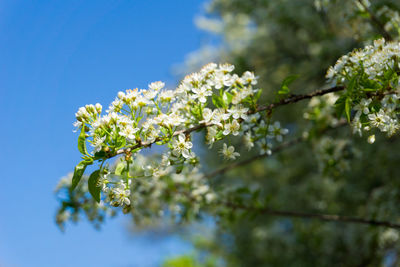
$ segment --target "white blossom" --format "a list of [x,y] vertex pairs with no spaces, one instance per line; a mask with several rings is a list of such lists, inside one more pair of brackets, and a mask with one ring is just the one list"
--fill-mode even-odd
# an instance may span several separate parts
[[180,134],[179,134],[177,138],[175,138],[172,142],[173,149],[172,153],[176,156],[180,156],[181,155],[185,158],[191,158],[192,155],[191,154],[189,151],[192,147],[193,146],[191,142],[190,141],[186,141],[186,138],[184,134],[182,133]]
[[237,158],[235,157],[239,157],[241,155],[237,152],[235,152],[235,148],[232,146],[230,146],[228,147],[225,142],[223,145],[223,147],[220,152],[223,156],[225,159],[230,160],[234,160]]
[[269,133],[268,137],[273,138],[275,137],[278,140],[276,141],[282,142],[283,138],[283,135],[285,135],[289,132],[288,129],[281,128],[280,124],[277,120],[274,124],[270,125],[269,126]]
[[240,125],[237,120],[232,120],[232,122],[229,122],[224,125],[224,129],[223,133],[224,135],[228,135],[231,134],[235,136],[239,134],[240,126]]

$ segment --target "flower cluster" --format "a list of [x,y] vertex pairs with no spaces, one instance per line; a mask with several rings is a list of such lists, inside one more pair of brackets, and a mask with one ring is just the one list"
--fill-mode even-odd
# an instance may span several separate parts
[[[196,168],[186,168],[177,174],[177,166],[165,166],[166,161],[155,156],[145,157],[139,154],[135,156],[135,161],[130,163],[122,159],[117,161],[113,166],[103,168],[109,170],[102,173],[98,183],[106,197],[100,204],[93,200],[88,191],[87,183],[81,183],[72,191],[70,190],[72,173],[62,179],[56,189],[56,193],[62,204],[57,213],[57,223],[62,228],[67,220],[77,220],[83,215],[97,226],[107,217],[115,215],[118,207],[123,206],[123,212],[132,214],[137,226],[148,225],[156,222],[155,218],[170,216],[174,220],[178,218],[182,220],[189,219],[188,216],[197,216],[202,206],[207,205],[216,200],[216,193],[210,188],[204,175]],[[87,182],[90,178],[84,175],[83,180]]]
[[[345,93],[341,95],[335,104],[338,114],[345,112],[348,120],[352,124],[353,132],[361,136],[363,131],[369,131],[374,128],[378,129],[390,136],[394,135],[400,128],[398,117],[399,96],[400,52],[400,44],[397,42],[386,42],[383,38],[375,41],[373,45],[366,46],[364,49],[356,50],[351,53],[340,58],[334,66],[329,68],[327,75],[328,80],[336,85],[345,87]],[[367,140],[372,144],[375,140],[375,135],[371,134]]]
[[366,76],[371,82],[371,86],[376,86],[375,82],[386,80],[385,75],[388,76],[389,73],[398,71],[399,67],[400,44],[397,42],[387,42],[383,39],[374,40],[374,45],[369,45],[362,49],[355,50],[348,54],[341,57],[334,66],[329,68],[326,77],[331,81],[337,84],[342,84],[350,82],[353,78],[362,74]]
[[339,122],[338,118],[335,117],[334,112],[334,105],[336,101],[340,98],[334,93],[330,93],[322,96],[318,98],[314,98],[309,102],[304,114],[303,113],[303,117],[308,120],[314,121],[318,121],[319,124],[323,124],[324,127],[328,126],[331,127],[335,127]]
[[[84,158],[75,168],[72,178],[62,184],[59,189],[68,188],[67,197],[57,217],[60,224],[82,207],[75,207],[76,202],[94,206],[95,213],[90,215],[93,220],[118,206],[125,212],[131,212],[136,219],[151,220],[152,216],[161,216],[166,208],[179,217],[189,214],[196,215],[203,204],[213,203],[217,195],[209,186],[205,176],[199,170],[199,160],[194,152],[193,131],[204,131],[205,142],[211,149],[217,142],[224,160],[234,160],[240,157],[241,150],[234,147],[235,139],[241,138],[247,151],[257,148],[260,155],[271,155],[275,143],[283,142],[283,136],[289,132],[277,121],[272,121],[271,110],[258,104],[261,90],[255,88],[258,78],[251,72],[247,71],[240,76],[234,72],[234,65],[210,63],[197,72],[185,77],[175,90],[167,90],[163,82],[153,82],[145,89],[127,90],[119,93],[103,115],[101,104],[84,106],[77,111],[75,125],[80,131],[78,147]],[[400,47],[398,43],[387,43],[382,39],[363,49],[355,51],[339,59],[335,66],[328,70],[327,78],[341,93],[327,93],[319,98],[312,98],[304,115],[321,129],[336,128],[341,122],[340,118],[344,113],[354,132],[360,134],[375,128],[391,136],[400,129],[398,121],[400,57]],[[349,168],[347,160],[357,154],[347,142],[326,138],[315,144],[315,150],[318,155],[321,169],[335,171]],[[142,157],[140,150],[157,144],[166,148],[156,157]],[[86,167],[96,161],[100,162],[100,167],[88,177],[83,175]],[[110,167],[106,160],[124,154]],[[372,133],[367,141],[373,143],[376,137]],[[94,148],[89,151],[86,146],[88,142]],[[85,185],[79,183],[84,176]],[[304,138],[310,135],[311,131],[305,133]],[[285,101],[291,101],[291,95]]]
[[[257,78],[252,72],[246,71],[240,76],[234,72],[234,65],[210,63],[197,72],[185,77],[175,90],[167,90],[163,82],[153,82],[145,89],[131,89],[119,93],[103,115],[101,104],[87,105],[77,110],[75,126],[81,131],[78,141],[78,145],[84,160],[76,167],[72,183],[72,188],[77,185],[87,165],[93,164],[96,159],[102,162],[99,172],[90,180],[95,182],[88,190],[100,200],[100,190],[106,197],[104,201],[112,206],[121,206],[127,210],[133,203],[133,195],[137,194],[136,186],[143,177],[159,177],[173,169],[180,173],[185,166],[196,166],[199,161],[193,150],[192,134],[193,130],[206,130],[205,141],[211,147],[218,141],[228,139],[222,144],[221,155],[228,160],[233,160],[240,156],[231,143],[231,138],[242,137],[248,150],[258,146],[261,154],[270,154],[274,140],[280,143],[289,130],[280,127],[280,122],[272,122],[270,116],[257,111],[261,90],[254,87],[257,83]],[[167,146],[168,150],[163,153],[161,163],[141,166],[142,170],[131,173],[128,163],[137,162],[138,153],[143,149],[154,144]],[[103,166],[104,161],[120,154],[125,154],[125,167],[119,167],[111,171]],[[94,148],[89,153],[86,148],[86,141]]]
[[[372,99],[362,99],[354,108],[356,111],[354,118],[352,122],[353,133],[357,133],[362,137],[362,131],[368,131],[372,128],[378,128],[381,132],[385,132],[389,137],[395,134],[399,130],[400,126],[398,121],[398,117],[397,108],[399,104],[399,96],[396,94],[390,94],[385,96],[384,96],[378,104],[379,106],[377,109],[372,103]],[[372,143],[376,140],[373,134],[368,139],[369,142]]]

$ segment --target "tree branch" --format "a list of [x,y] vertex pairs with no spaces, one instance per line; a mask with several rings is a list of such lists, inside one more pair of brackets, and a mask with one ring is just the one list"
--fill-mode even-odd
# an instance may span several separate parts
[[[302,137],[298,137],[294,139],[283,143],[279,145],[272,149],[271,150],[272,154],[262,154],[251,157],[242,161],[235,162],[231,164],[204,175],[207,178],[211,178],[225,173],[235,168],[239,167],[244,166],[253,162],[260,159],[266,158],[271,156],[275,153],[298,144],[306,140],[306,139]],[[347,124],[347,121],[346,121],[341,120],[336,126],[329,128],[324,129],[320,132],[322,133],[327,132],[325,131],[336,129],[343,126]]]
[[269,104],[268,106],[262,106],[258,107],[254,113],[256,113],[264,111],[268,111],[272,110],[277,107],[291,103],[293,103],[306,99],[310,99],[316,96],[319,96],[324,95],[329,93],[341,91],[345,89],[345,87],[341,86],[337,86],[326,89],[320,89],[308,94],[296,95],[292,95],[287,98],[281,100],[277,102]]
[[249,207],[241,204],[237,204],[229,202],[223,203],[228,207],[234,209],[239,209],[258,212],[264,214],[275,216],[288,217],[306,218],[310,218],[317,219],[323,221],[335,222],[350,223],[355,223],[368,225],[389,227],[390,228],[400,229],[400,224],[387,221],[383,221],[371,219],[367,219],[358,217],[344,216],[332,214],[321,214],[305,212],[290,211],[274,210],[275,209],[261,208]]
[[304,138],[300,137],[299,136],[298,138],[285,142],[278,146],[277,146],[271,150],[272,154],[264,154],[256,155],[245,160],[241,161],[235,162],[222,168],[216,170],[210,173],[203,175],[207,178],[211,178],[225,173],[235,168],[243,166],[251,163],[255,161],[260,159],[269,157],[273,155],[275,153],[280,151],[284,149],[295,145],[304,141]]
[[[296,95],[292,95],[277,102],[270,104],[266,106],[261,106],[254,110],[247,113],[252,114],[258,113],[264,111],[270,111],[277,107],[300,101],[306,99],[308,99],[330,93],[344,90],[344,86],[335,86],[335,87],[324,89],[317,90],[313,92],[308,94]],[[151,142],[143,142],[139,141],[136,145],[124,149],[120,149],[107,157],[110,158],[120,154],[129,153],[133,150],[143,147],[149,147],[155,143],[163,140],[163,137],[158,137],[155,141]],[[175,132],[172,136],[176,136],[182,133],[184,134],[188,134],[194,131],[208,127],[212,126],[212,123],[201,123],[195,126]]]

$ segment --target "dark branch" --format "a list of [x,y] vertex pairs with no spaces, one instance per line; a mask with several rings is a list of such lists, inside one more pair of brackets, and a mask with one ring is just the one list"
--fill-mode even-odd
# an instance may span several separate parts
[[250,207],[240,204],[236,204],[228,202],[229,203],[223,203],[228,207],[235,209],[239,209],[252,211],[274,216],[289,217],[306,218],[310,218],[317,219],[323,221],[336,222],[351,223],[355,223],[368,225],[389,227],[390,228],[400,229],[400,224],[387,221],[382,221],[370,219],[365,219],[363,218],[346,216],[326,214],[320,214],[304,212],[291,211],[273,210],[275,209],[261,208]]
[[[253,111],[249,111],[249,114],[252,114],[264,111],[270,111],[277,107],[288,104],[293,103],[306,99],[308,99],[330,93],[344,90],[344,87],[340,86],[336,86],[331,88],[318,90],[308,94],[298,95],[292,95],[277,102],[269,104],[268,106],[261,106],[257,108],[257,109]],[[155,143],[163,140],[163,136],[155,139],[155,141],[151,142],[141,142],[131,147],[119,150],[109,156],[109,158],[113,157],[117,155],[127,153],[138,148],[145,147],[149,147]],[[210,123],[202,123],[187,129],[176,131],[172,136],[176,136],[182,133],[184,134],[188,134],[194,131],[208,127],[214,125]]]
[[[235,162],[231,164],[204,175],[207,178],[211,178],[225,173],[235,168],[247,165],[257,160],[269,157],[273,155],[274,153],[279,152],[287,148],[291,147],[304,141],[306,139],[302,137],[298,137],[294,139],[283,143],[279,145],[272,149],[271,150],[272,154],[266,154],[256,155],[242,161]],[[330,130],[336,129],[345,125],[347,125],[347,121],[346,121],[341,120],[336,126],[329,128],[324,129],[319,133],[323,133]]]
[[217,170],[212,172],[205,175],[203,175],[207,178],[211,178],[225,173],[235,168],[243,166],[251,163],[257,160],[264,158],[270,157],[271,155],[284,149],[290,147],[299,143],[303,141],[305,139],[300,137],[290,141],[282,143],[281,145],[277,146],[271,150],[272,154],[265,154],[257,155],[245,160],[236,162],[233,163]]
[[308,94],[298,95],[292,95],[287,98],[281,100],[281,101],[273,103],[267,106],[262,106],[258,107],[256,111],[253,113],[256,113],[264,111],[268,111],[272,110],[277,107],[291,103],[293,103],[306,99],[310,99],[316,96],[319,96],[324,95],[329,93],[341,91],[345,89],[343,86],[336,86],[331,88],[318,90]]

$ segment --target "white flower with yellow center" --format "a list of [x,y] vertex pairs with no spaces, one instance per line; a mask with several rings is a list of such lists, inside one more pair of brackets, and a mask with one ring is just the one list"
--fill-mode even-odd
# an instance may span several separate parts
[[260,155],[271,155],[272,153],[271,147],[272,149],[272,147],[270,143],[269,143],[264,139],[261,140],[257,142],[257,143],[260,148]]
[[130,194],[130,190],[126,190],[126,188],[125,184],[120,184],[120,185],[112,190],[113,198],[112,205],[116,205],[121,206],[124,204],[126,205],[130,205],[130,200],[129,198]]
[[238,120],[233,120],[232,122],[228,123],[225,124],[223,134],[226,135],[230,135],[228,134],[232,133],[232,135],[237,136],[239,133],[240,128],[240,124],[236,121]]
[[212,95],[212,91],[208,88],[206,86],[202,86],[199,88],[192,88],[192,92],[195,93],[191,96],[193,100],[194,99],[199,99],[197,100],[201,103],[206,103],[207,101],[207,97]]
[[274,125],[269,125],[269,132],[268,137],[270,138],[274,138],[274,137],[278,140],[276,141],[282,142],[283,138],[283,135],[285,135],[289,132],[288,129],[282,128],[281,127],[279,122],[278,121],[273,124]]
[[133,128],[133,126],[131,125],[127,125],[127,126],[123,128],[120,132],[120,135],[123,136],[130,141],[132,141],[136,139],[135,133],[139,131],[139,128]]
[[381,109],[378,113],[370,114],[368,115],[371,125],[380,129],[383,130],[386,124],[390,119],[390,117]]
[[235,106],[231,109],[228,109],[228,112],[233,115],[231,116],[235,119],[239,119],[240,118],[247,121],[248,117],[247,113],[249,109],[248,108],[244,108],[240,106]]
[[220,151],[224,158],[228,160],[234,160],[237,158],[235,157],[239,157],[241,155],[237,152],[235,152],[235,148],[232,146],[230,146],[228,147],[225,142],[223,145],[223,147]]
[[178,137],[173,140],[172,143],[173,148],[172,153],[174,156],[178,156],[182,155],[185,158],[190,158],[193,156],[192,155],[189,150],[191,149],[193,145],[190,141],[186,141],[186,138],[184,134],[182,133],[178,135]]
[[165,83],[160,81],[155,81],[157,82],[152,82],[149,86],[148,85],[149,89],[156,91],[158,91],[162,89],[163,87],[164,89]]
[[254,147],[254,143],[252,137],[251,132],[247,132],[244,136],[244,143],[247,149],[250,150]]

